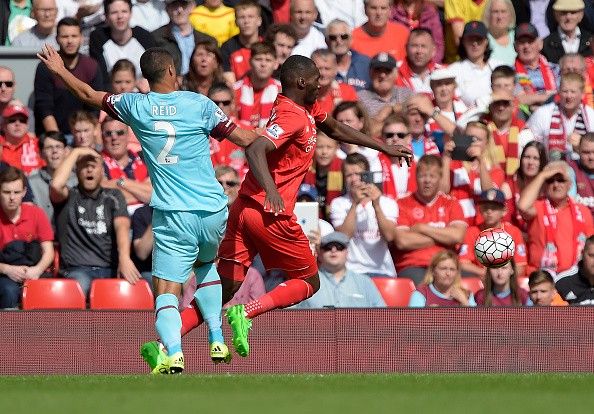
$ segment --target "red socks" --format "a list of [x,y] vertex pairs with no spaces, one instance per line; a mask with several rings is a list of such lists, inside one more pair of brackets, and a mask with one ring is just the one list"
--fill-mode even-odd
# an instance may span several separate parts
[[203,322],[202,316],[196,303],[193,299],[189,306],[180,313],[182,322],[181,332],[181,336],[183,336],[198,326]]
[[[266,294],[255,300],[245,305],[246,316],[251,319],[263,313],[273,309],[284,308],[300,302],[312,296],[314,292],[312,286],[304,280],[300,279],[290,279],[282,283]],[[182,323],[183,321],[183,312],[182,314]],[[182,334],[183,336],[183,327]]]

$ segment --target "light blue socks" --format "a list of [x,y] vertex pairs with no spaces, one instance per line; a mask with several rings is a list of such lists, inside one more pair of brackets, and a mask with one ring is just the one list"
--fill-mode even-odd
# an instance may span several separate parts
[[208,263],[194,269],[197,284],[197,288],[194,296],[198,305],[201,314],[208,327],[208,335],[209,343],[216,342],[224,342],[222,330],[221,307],[222,309],[222,288],[219,275],[214,264],[215,263]]
[[181,329],[182,325],[181,318],[178,308],[178,298],[172,294],[168,293],[157,296],[155,308],[156,308],[156,323],[155,321],[156,330],[163,344],[167,349],[169,356],[182,351],[181,344]]

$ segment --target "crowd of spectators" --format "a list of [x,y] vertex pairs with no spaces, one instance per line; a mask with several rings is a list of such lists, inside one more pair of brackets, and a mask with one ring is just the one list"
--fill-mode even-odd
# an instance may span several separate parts
[[[581,0],[318,0],[112,0],[81,2],[70,0],[0,0],[0,45],[38,49],[48,43],[58,50],[69,71],[98,90],[147,93],[149,84],[140,76],[139,59],[145,49],[159,45],[174,56],[180,88],[207,95],[233,120],[245,128],[265,128],[280,89],[279,68],[291,53],[311,57],[320,71],[319,104],[339,121],[387,143],[408,145],[415,157],[408,166],[373,150],[337,143],[319,131],[314,160],[298,198],[319,203],[320,227],[309,235],[320,264],[321,290],[299,307],[385,307],[373,278],[411,279],[417,289],[410,298],[410,306],[507,306],[594,303],[594,34],[594,3]],[[42,63],[35,68],[34,94],[28,106],[14,97],[19,87],[9,63],[0,68],[0,308],[18,308],[23,282],[52,274],[77,280],[86,294],[94,278],[123,277],[131,283],[151,279],[150,268],[152,240],[150,199],[152,187],[138,141],[128,126],[79,102]],[[243,151],[231,143],[211,140],[211,156],[217,178],[232,204],[248,168]],[[498,269],[487,269],[474,258],[474,240],[481,229],[501,227],[513,236],[516,248],[513,260]],[[261,268],[255,261],[241,298],[258,295],[283,279],[281,271]],[[464,278],[480,278],[485,288],[472,292],[464,287]],[[59,256],[59,265],[53,269],[54,255]]]

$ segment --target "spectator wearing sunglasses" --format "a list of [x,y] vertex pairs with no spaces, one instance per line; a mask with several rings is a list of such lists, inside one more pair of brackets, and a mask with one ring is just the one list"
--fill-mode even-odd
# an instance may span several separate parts
[[[540,269],[546,270],[556,275],[556,280],[575,272],[587,237],[591,236],[594,232],[593,219],[590,210],[585,206],[576,202],[569,194],[571,183],[570,179],[569,166],[563,161],[555,161],[550,163],[525,187],[520,196],[518,207],[521,215],[528,223],[528,272]],[[544,199],[539,199],[540,191],[544,192]]]
[[339,19],[335,19],[330,22],[326,29],[326,42],[329,48],[336,56],[338,71],[336,77],[337,81],[348,84],[358,90],[362,90],[367,89],[371,82],[369,71],[370,62],[370,58],[363,54],[357,52],[352,49],[352,27],[346,22]]
[[2,160],[8,164],[20,169],[28,175],[34,170],[46,165],[41,157],[39,150],[37,137],[29,131],[28,123],[29,117],[29,111],[24,105],[12,103],[5,107],[2,113],[2,134],[0,137],[0,143],[2,146]]
[[385,303],[371,278],[353,271],[347,267],[347,247],[349,243],[348,236],[340,232],[333,232],[321,238],[319,261],[320,289],[310,298],[300,303],[297,307],[302,308],[347,307],[385,307]]
[[[0,66],[0,115],[4,110],[14,99],[14,94],[16,89],[16,85],[14,73],[11,69],[5,66]],[[1,114],[0,116],[0,122],[2,119]]]
[[224,193],[228,198],[228,207],[237,199],[241,182],[238,172],[230,166],[220,165],[215,168],[215,176],[217,180],[221,185],[223,187]]
[[128,205],[129,214],[133,213],[135,209],[149,202],[152,194],[152,186],[148,177],[148,172],[146,166],[140,156],[135,152],[128,149],[129,133],[128,126],[120,121],[107,116],[101,126],[104,148],[102,152],[104,171],[105,178],[102,183],[103,188],[118,188],[122,191]]

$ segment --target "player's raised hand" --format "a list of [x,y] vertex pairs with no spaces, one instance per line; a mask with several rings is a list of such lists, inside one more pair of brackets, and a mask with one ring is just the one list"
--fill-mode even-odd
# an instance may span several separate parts
[[42,52],[37,54],[37,56],[48,68],[52,73],[57,74],[64,70],[65,70],[64,63],[62,58],[56,50],[49,44],[45,44],[42,49]]
[[275,216],[278,216],[278,214],[284,212],[285,210],[284,202],[277,189],[274,189],[274,191],[267,192],[265,198],[263,207],[265,212],[269,212],[274,213]]
[[412,150],[402,145],[398,144],[396,145],[388,145],[384,146],[382,151],[389,156],[399,159],[398,160],[399,165],[402,165],[401,161],[404,160],[409,167],[410,163],[413,156]]

